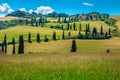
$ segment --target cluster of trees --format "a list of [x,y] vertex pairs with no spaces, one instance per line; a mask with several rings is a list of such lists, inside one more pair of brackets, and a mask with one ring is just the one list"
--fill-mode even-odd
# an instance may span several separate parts
[[53,12],[46,15],[42,15],[41,13],[38,14],[35,12],[30,13],[28,12],[18,10],[18,11],[13,12],[5,16],[9,16],[20,17],[26,18],[37,17],[43,16],[48,17],[60,17],[58,16],[63,17],[68,17],[70,15],[63,13],[59,13]]
[[[18,54],[23,54],[24,52],[24,42],[23,35],[21,35],[19,36],[19,40],[18,44],[19,42],[18,50]],[[6,53],[7,53],[7,47],[8,43],[7,42],[7,38],[6,34],[5,34],[3,42],[1,45],[1,49],[3,54]],[[15,54],[16,52],[15,45],[16,43],[14,38],[13,38],[11,43],[13,46],[12,54]]]
[[47,19],[42,16],[38,19],[35,17],[31,18],[31,20],[26,19],[26,25],[36,26],[36,27],[40,25],[43,27],[45,24],[46,22],[47,24]]
[[81,26],[80,24],[79,31],[78,39],[107,39],[111,38],[111,29],[110,27],[108,31],[104,33],[103,30],[103,26],[101,24],[101,27],[100,32],[98,32],[96,27],[93,28],[91,32],[90,25],[88,24],[86,24],[85,35],[81,34]]
[[23,19],[17,19],[19,20],[14,20],[4,21],[0,21],[0,29],[4,29],[18,25],[22,25],[25,24],[25,20]]

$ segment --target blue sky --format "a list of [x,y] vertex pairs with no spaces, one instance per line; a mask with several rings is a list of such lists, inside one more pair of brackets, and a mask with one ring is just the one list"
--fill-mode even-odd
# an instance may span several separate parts
[[[18,9],[25,11],[36,11],[38,13],[42,13],[46,14],[51,12],[54,11],[61,13],[63,12],[71,15],[72,14],[83,13],[81,12],[87,13],[95,11],[102,13],[109,13],[111,15],[120,15],[120,0],[0,0],[0,15],[3,15],[9,13],[13,11],[20,10]],[[8,9],[5,9],[6,8]]]

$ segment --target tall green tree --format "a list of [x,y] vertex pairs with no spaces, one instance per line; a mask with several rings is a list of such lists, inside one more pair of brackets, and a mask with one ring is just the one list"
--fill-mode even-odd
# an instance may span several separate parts
[[29,23],[27,19],[26,20],[26,25],[30,24]]
[[104,34],[103,31],[103,26],[101,24],[101,28],[100,33],[102,36]]
[[19,38],[19,43],[18,50],[18,54],[24,54],[24,42],[23,35],[20,35]]
[[13,46],[13,50],[12,53],[15,54],[15,39],[13,37],[12,42]]
[[109,28],[109,30],[108,34],[111,35],[111,28]]
[[107,38],[108,33],[106,31],[105,36],[106,40],[108,37]]
[[36,37],[38,44],[40,41],[40,35],[41,34],[37,33],[37,37]]
[[32,42],[31,39],[31,33],[29,31],[28,38],[28,42],[31,43]]
[[53,35],[53,40],[56,40],[56,32],[54,30]]
[[48,42],[50,40],[46,37],[48,36],[46,34],[45,37],[44,42]]
[[95,26],[93,29],[92,36],[97,36],[97,30]]
[[58,19],[58,23],[60,23],[60,21],[61,17],[59,15]]
[[73,29],[76,30],[76,23],[73,24]]
[[76,44],[76,40],[73,40],[72,43],[71,52],[76,52],[77,49]]
[[65,39],[65,36],[64,31],[63,29],[62,39]]
[[68,22],[67,26],[67,30],[71,29],[70,28],[70,24]]
[[5,53],[7,53],[7,38],[5,33],[3,44],[5,47]]

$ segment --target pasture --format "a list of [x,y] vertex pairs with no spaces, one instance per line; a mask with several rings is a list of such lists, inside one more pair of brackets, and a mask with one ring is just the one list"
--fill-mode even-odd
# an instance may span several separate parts
[[[120,79],[119,74],[120,76],[120,40],[119,38],[115,38],[103,40],[76,40],[77,46],[77,52],[73,53],[70,52],[72,43],[72,39],[65,40],[61,40],[53,41],[52,38],[53,31],[56,31],[57,37],[61,39],[62,35],[62,30],[52,29],[48,27],[51,25],[60,25],[62,24],[53,23],[49,24],[49,23],[45,25],[46,27],[41,28],[43,27],[19,26],[10,28],[3,30],[0,31],[0,43],[3,41],[5,33],[7,36],[7,42],[13,41],[12,40],[13,36],[17,42],[20,34],[24,34],[25,46],[25,54],[17,55],[18,49],[18,44],[16,44],[16,53],[14,56],[12,53],[13,46],[8,44],[7,49],[8,53],[4,55],[0,54],[0,80],[118,80]],[[85,23],[89,23],[92,29],[95,25],[99,32],[102,24],[105,32],[106,31],[108,30],[110,26],[109,26],[104,23],[100,21],[83,21],[82,24],[82,33],[85,29]],[[36,34],[40,32],[41,40],[43,40],[39,43],[36,42]],[[29,32],[31,33],[32,43],[28,43],[27,41]],[[48,42],[43,42],[45,34],[51,40]],[[70,30],[72,36],[77,35],[78,35],[78,31],[76,31]],[[106,49],[110,49],[110,53],[106,53]],[[77,28],[79,28],[79,23],[81,23],[82,22],[77,22]],[[69,35],[68,34],[69,31],[65,31],[65,35]],[[65,28],[67,24],[63,24]]]

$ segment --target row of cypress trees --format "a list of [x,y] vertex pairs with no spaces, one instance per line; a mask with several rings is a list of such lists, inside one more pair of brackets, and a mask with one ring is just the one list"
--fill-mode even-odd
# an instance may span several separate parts
[[[19,42],[18,50],[18,54],[24,54],[24,42],[23,35],[20,35],[19,37],[19,41],[18,44]],[[6,53],[7,53],[7,38],[6,33],[4,37],[4,38],[1,49],[3,54]],[[15,49],[15,45],[16,43],[14,38],[13,38],[11,43],[13,46],[13,48],[12,53],[15,54],[16,53]]]

